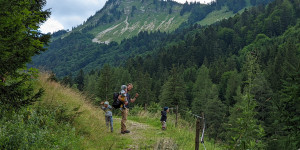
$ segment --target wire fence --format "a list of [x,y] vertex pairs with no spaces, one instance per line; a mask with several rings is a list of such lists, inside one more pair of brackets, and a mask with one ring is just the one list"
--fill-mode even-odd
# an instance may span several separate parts
[[[205,121],[204,114],[203,112],[202,116],[196,115],[198,114],[193,114],[191,111],[180,108],[182,109],[179,109],[178,107],[174,108],[172,107],[168,109],[172,110],[173,113],[175,109],[176,111],[176,119],[177,117],[177,112],[178,114],[179,110],[184,112],[194,117],[198,120],[202,120],[202,132],[201,137],[200,139],[203,146],[205,150],[206,150],[206,147],[204,143],[204,135],[206,126],[205,125]],[[196,144],[198,144],[197,141],[198,143],[197,139],[198,137],[196,136],[200,134],[198,133],[196,133],[195,149],[197,150],[199,149],[199,145]],[[198,124],[196,122],[196,132],[200,132],[197,129]],[[177,124],[177,119],[176,120],[175,124]]]

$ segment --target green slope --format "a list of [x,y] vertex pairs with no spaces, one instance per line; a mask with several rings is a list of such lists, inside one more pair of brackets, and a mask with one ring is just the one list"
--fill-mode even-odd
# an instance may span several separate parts
[[[225,2],[220,9],[214,5],[190,4],[180,4],[170,1],[160,1],[156,0],[150,1],[128,0],[109,0],[104,7],[94,15],[89,18],[81,25],[68,32],[54,33],[52,41],[47,51],[33,58],[33,62],[28,66],[33,67],[41,67],[54,72],[60,77],[70,74],[77,74],[80,69],[88,70],[101,68],[105,63],[109,63],[113,65],[121,65],[129,58],[137,56],[144,56],[153,54],[158,49],[182,38],[176,35],[183,34],[184,30],[197,22],[201,25],[207,25],[212,24],[220,20],[234,15],[231,7],[224,6],[234,2]],[[248,3],[243,8],[250,6]],[[241,8],[240,12],[244,11]],[[198,18],[198,15],[203,16]]]
[[[183,23],[189,20],[192,9],[203,9],[210,6],[204,4],[199,6],[195,5],[191,5],[191,6],[185,13],[181,14],[181,12],[185,5],[174,2],[169,1],[163,2],[157,0],[149,1],[127,0],[109,0],[103,8],[94,15],[89,18],[82,24],[72,30],[71,32],[80,32],[92,34],[94,37],[92,41],[99,43],[108,43],[114,41],[120,43],[123,39],[127,39],[137,35],[142,31],[147,31],[151,32],[159,30],[163,32],[171,32],[178,28]],[[210,9],[202,15],[206,16],[208,12],[209,15],[203,19],[200,23],[202,25],[209,25],[214,23],[222,19],[230,17],[234,15],[233,11],[226,8],[219,10]],[[64,37],[71,35],[69,33],[61,37]],[[250,4],[245,5],[250,7]],[[245,1],[249,4],[248,0]]]
[[[110,133],[105,126],[104,113],[98,106],[91,104],[90,100],[75,90],[62,86],[58,83],[48,81],[49,75],[44,73],[39,75],[38,87],[45,88],[45,93],[40,104],[46,106],[57,106],[64,107],[64,110],[76,110],[78,115],[74,116],[70,115],[70,117],[74,117],[74,121],[71,125],[72,131],[75,131],[77,138],[82,137],[76,142],[80,142],[80,149],[145,149],[155,149],[160,144],[162,139],[170,141],[179,149],[190,150],[194,149],[194,137],[195,137],[193,124],[188,128],[180,123],[186,123],[185,121],[180,119],[179,127],[175,129],[174,122],[174,115],[169,116],[169,121],[168,130],[164,132],[160,130],[159,114],[154,114],[142,111],[138,109],[134,110],[138,115],[130,115],[127,125],[129,130],[131,130],[131,134],[122,135],[120,132],[120,116],[114,115],[114,133]],[[207,148],[214,150],[215,149],[219,149],[218,146],[209,142],[205,142]],[[115,110],[114,113],[119,114],[119,110]],[[171,146],[166,144],[165,146]]]
[[[73,31],[84,31],[93,35],[94,37],[93,42],[102,43],[108,43],[112,41],[121,42],[123,39],[132,37],[136,35],[142,31],[156,31],[158,30],[168,32],[174,31],[176,29],[185,21],[186,21],[190,13],[180,16],[180,10],[182,9],[182,5],[175,2],[164,2],[163,4],[159,1],[156,2],[152,1],[123,0],[122,0],[115,0],[107,3],[104,8],[93,16],[89,18],[86,22],[74,29]],[[105,18],[109,18],[107,22]]]

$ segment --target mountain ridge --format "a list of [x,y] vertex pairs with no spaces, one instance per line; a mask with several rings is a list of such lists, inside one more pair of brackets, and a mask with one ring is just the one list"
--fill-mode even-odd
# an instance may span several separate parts
[[[154,14],[147,14],[154,19],[149,19],[139,15],[138,11],[132,11],[136,13],[127,12],[128,16],[121,16],[122,9],[117,9],[125,6],[119,6],[120,0],[110,0],[104,7],[93,16],[87,19],[87,21],[75,28],[70,32],[64,31],[53,33],[52,40],[46,52],[34,57],[32,63],[28,66],[35,67],[41,66],[46,69],[54,71],[59,77],[65,76],[71,73],[75,72],[75,74],[81,69],[88,71],[92,69],[100,69],[106,63],[114,65],[120,65],[125,63],[127,59],[137,56],[145,56],[149,54],[153,54],[159,47],[164,47],[172,42],[176,39],[180,41],[184,37],[184,33],[187,28],[193,28],[193,24],[205,19],[207,25],[219,20],[216,18],[223,18],[223,12],[233,12],[225,15],[230,16],[234,14],[233,8],[228,6],[229,2],[224,1],[222,6],[218,0],[218,6],[214,3],[208,5],[204,5],[199,3],[183,4],[179,4],[172,1],[160,1],[156,0],[145,2],[149,4],[149,11],[153,12],[158,11],[162,11],[162,13]],[[141,30],[137,26],[139,22],[152,22],[152,25],[147,24],[149,29],[156,29],[163,26],[167,27],[165,31],[159,30]],[[136,0],[124,0],[131,2],[131,5],[126,5],[134,10],[141,8],[142,1]],[[242,5],[235,10],[243,11],[246,5]],[[172,10],[178,7],[174,13],[167,10],[173,5]],[[219,11],[218,15],[207,15]],[[117,34],[122,34],[122,36],[115,36],[114,33]],[[179,24],[173,24],[175,19]],[[176,11],[176,16],[169,15],[169,13],[174,15]],[[211,21],[206,16],[212,17]],[[171,27],[166,25],[168,24],[174,25]],[[179,33],[183,34],[178,38]],[[196,24],[195,27],[201,27]],[[250,0],[244,0],[248,2]]]
[[[108,0],[103,8],[90,17],[80,25],[72,29],[72,32],[80,32],[92,34],[94,37],[92,41],[98,43],[107,43],[114,41],[119,43],[123,40],[138,35],[139,32],[144,31],[153,32],[158,30],[162,32],[171,32],[180,27],[190,24],[196,23],[206,18],[206,16],[212,12],[223,9],[227,12],[231,12],[229,16],[227,13],[224,17],[220,16],[222,19],[230,17],[239,12],[229,7],[224,7],[230,3],[228,2],[218,2],[222,4],[218,6],[215,1],[209,4],[201,4],[198,2],[181,4],[177,2],[169,0],[165,1],[155,0],[151,1],[139,0]],[[245,4],[240,8],[238,10],[251,6],[250,1],[248,0],[244,0]],[[213,21],[201,25],[208,25],[220,20],[221,19],[213,19]],[[64,37],[70,35],[68,32]]]
[[172,1],[170,2],[160,1],[150,1],[128,0],[111,0],[106,3],[104,7],[94,15],[90,17],[83,24],[71,30],[75,32],[78,31],[92,34],[94,37],[92,41],[99,43],[105,43],[107,44],[112,41],[121,42],[121,40],[135,36],[142,31],[155,31],[159,30],[163,32],[166,31],[166,32],[173,31],[188,18],[188,14],[180,16],[180,11],[183,5]]

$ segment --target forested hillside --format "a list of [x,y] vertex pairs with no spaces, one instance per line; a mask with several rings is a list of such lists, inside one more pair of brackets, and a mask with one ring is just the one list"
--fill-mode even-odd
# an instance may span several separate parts
[[[63,30],[52,34],[52,42],[50,43],[47,51],[33,58],[32,66],[36,67],[41,66],[46,69],[54,71],[57,76],[61,77],[73,73],[78,73],[80,69],[87,71],[94,69],[99,69],[106,63],[116,66],[124,64],[127,59],[137,56],[143,56],[155,53],[155,49],[159,49],[173,42],[178,42],[178,39],[185,35],[185,31],[191,30],[186,28],[193,26],[195,22],[204,25],[214,23],[224,18],[232,16],[238,11],[242,12],[244,8],[253,5],[257,5],[262,6],[272,0],[255,0],[257,1],[242,0],[242,4],[231,5],[236,3],[236,1],[223,1],[219,0],[208,5],[204,5],[199,3],[181,4],[171,1],[146,1],[128,0],[124,1],[116,0],[109,0],[105,7],[89,18],[86,22],[69,32]],[[101,32],[101,39],[110,40],[107,44],[101,44],[95,43],[95,38]],[[137,11],[128,10],[127,14],[122,12],[125,7],[132,7],[132,9],[136,7]],[[111,21],[103,21],[103,16],[107,16]],[[150,28],[145,28],[141,26],[143,21]],[[168,18],[175,18],[172,20],[165,20],[166,16]],[[127,26],[123,21],[128,22]],[[152,20],[156,23],[151,24]],[[167,21],[171,24],[166,25]],[[196,25],[195,28],[201,28]],[[214,13],[218,13],[217,17]]]
[[[266,5],[267,0],[218,1],[212,5],[222,10],[226,7],[236,13],[249,4],[260,4],[255,7],[247,9],[231,18],[204,27],[192,23],[202,21],[196,18],[203,13],[192,16],[199,10],[200,4],[183,5],[179,15],[190,13],[188,21],[172,33],[159,32],[141,32],[137,35],[120,43],[98,44],[92,42],[93,34],[79,31],[71,32],[61,31],[54,34],[48,52],[46,49],[51,35],[38,32],[39,25],[45,22],[50,15],[49,10],[43,10],[46,0],[20,0],[16,1],[2,0],[0,4],[0,66],[0,149],[121,149],[150,147],[155,148],[156,142],[163,143],[162,137],[179,149],[194,149],[194,119],[189,114],[199,115],[204,113],[206,126],[205,135],[205,143],[208,149],[256,149],[296,150],[300,148],[300,20],[300,0],[276,0]],[[133,132],[123,136],[119,133],[103,134],[104,128],[103,116],[95,106],[101,101],[107,100],[111,102],[113,93],[119,91],[120,85],[134,83],[133,93],[138,92],[140,96],[132,106],[129,124],[139,124],[131,128]],[[179,107],[179,125],[174,125],[175,116],[169,114],[167,131],[160,131],[159,110],[166,106],[173,108]],[[51,76],[41,74],[35,69],[29,69],[25,67],[36,54],[35,61],[53,70]],[[148,106],[148,111],[144,111],[141,106]],[[119,123],[115,128],[120,128]],[[112,0],[108,2],[119,2]]]
[[[100,70],[95,69],[88,72],[81,71],[73,77],[70,75],[63,78],[61,83],[75,87],[89,94],[96,101],[110,97],[113,92],[118,91],[121,84],[133,82],[135,91],[140,93],[140,97],[136,104],[140,105],[158,103],[162,106],[168,106],[173,107],[177,105],[196,114],[205,113],[207,120],[207,133],[210,138],[221,141],[229,149],[298,149],[300,145],[299,129],[300,125],[299,115],[300,101],[299,89],[300,65],[300,23],[299,19],[300,13],[299,0],[277,0],[266,6],[258,6],[250,9],[241,14],[207,27],[193,26],[170,34],[160,33],[143,33],[129,40],[124,40],[120,45],[116,44],[107,45],[122,50],[119,56],[133,51],[138,54],[141,49],[152,53],[145,53],[141,56],[132,57],[128,60],[118,58],[118,63],[125,61],[124,65],[117,67],[107,64]],[[143,40],[143,37],[153,37],[154,40]],[[150,43],[146,49],[139,48]],[[185,112],[180,112],[183,116]]]

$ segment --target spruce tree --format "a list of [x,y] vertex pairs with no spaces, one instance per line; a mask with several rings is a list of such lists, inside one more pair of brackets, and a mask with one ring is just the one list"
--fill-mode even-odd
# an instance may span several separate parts
[[256,109],[257,103],[254,99],[254,96],[250,93],[253,88],[253,81],[257,74],[257,70],[259,67],[256,62],[256,58],[249,53],[247,56],[247,61],[245,65],[247,69],[247,77],[246,86],[244,89],[244,94],[242,94],[240,88],[237,89],[237,95],[235,98],[237,102],[230,110],[230,114],[229,119],[227,126],[227,139],[229,144],[228,147],[230,149],[239,149],[243,150],[250,149],[260,149],[264,148],[264,145],[262,139],[264,135],[264,130],[260,124],[259,126],[259,122],[257,118],[257,113]]
[[198,114],[202,114],[200,113],[204,111],[204,105],[210,100],[214,98],[219,95],[212,91],[213,84],[209,76],[209,70],[206,66],[202,65],[197,74],[197,78],[193,88],[193,95],[194,99],[192,105],[192,112]]
[[[113,97],[112,96],[114,91],[113,90],[113,83],[114,74],[112,69],[110,65],[107,64],[106,63],[100,71],[100,75],[97,82],[97,96],[102,100],[108,100]],[[119,90],[121,86],[122,85],[119,85]]]
[[275,147],[282,149],[296,149],[300,147],[300,141],[299,143],[300,135],[300,98],[300,63],[298,58],[298,65],[294,66],[290,64],[287,64],[291,70],[289,70],[289,76],[283,82],[283,87],[280,91],[279,103],[276,103],[277,107],[274,119],[273,127],[277,129],[271,138],[278,139],[276,143],[272,142]]
[[0,11],[0,63],[0,106],[10,110],[31,104],[33,102],[38,100],[42,93],[42,88],[35,94],[32,82],[33,77],[37,77],[37,71],[32,69],[27,70],[25,65],[31,61],[31,57],[45,50],[45,46],[48,43],[50,36],[43,34],[38,30],[40,25],[46,21],[50,14],[49,10],[42,10],[46,3],[46,0],[1,0],[0,3],[1,8]]
[[174,107],[179,104],[179,108],[185,108],[186,104],[184,92],[185,92],[185,85],[182,77],[180,73],[179,74],[179,69],[173,66],[170,75],[168,79],[163,86],[161,90],[161,93],[159,97],[160,101],[160,104],[163,106]]
[[77,77],[75,79],[75,83],[77,84],[77,88],[79,91],[83,91],[84,87],[84,73],[82,69],[81,69],[77,75]]
[[155,100],[154,93],[152,90],[152,79],[151,79],[149,74],[147,73],[143,74],[139,74],[139,78],[137,79],[136,86],[136,92],[140,94],[139,99],[137,102],[137,104],[142,104],[142,105],[146,104],[149,105],[150,103],[151,102]]

